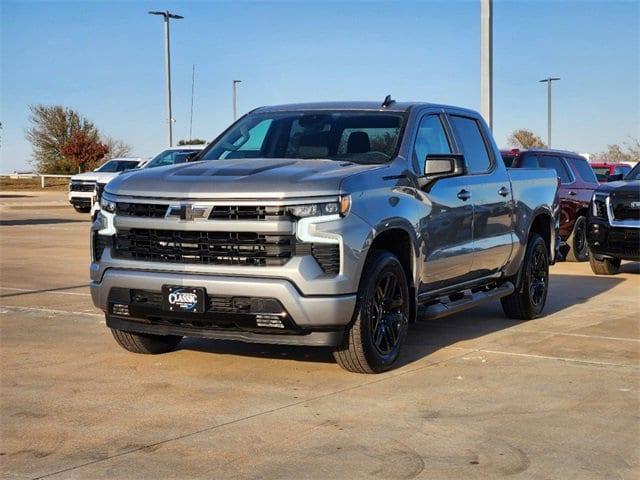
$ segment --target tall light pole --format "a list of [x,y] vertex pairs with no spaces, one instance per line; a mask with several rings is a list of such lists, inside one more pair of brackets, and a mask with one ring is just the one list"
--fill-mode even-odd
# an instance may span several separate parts
[[168,146],[171,147],[173,142],[172,127],[173,120],[172,113],[171,90],[171,79],[170,56],[170,30],[169,23],[170,19],[183,19],[184,17],[167,11],[163,12],[159,11],[150,11],[149,14],[163,16],[164,20],[164,30],[165,42],[164,46],[165,58],[166,97],[167,123],[168,128],[167,133]]
[[547,103],[548,113],[548,129],[547,140],[548,148],[551,148],[551,140],[552,118],[552,82],[560,80],[560,78],[549,77],[538,82],[542,83],[547,82]]
[[237,118],[237,84],[242,82],[242,80],[234,80],[232,81],[233,101],[233,120],[235,121]]
[[482,114],[488,124],[491,130],[493,126],[493,54],[493,27],[492,22],[493,0],[481,0],[481,98],[481,108]]

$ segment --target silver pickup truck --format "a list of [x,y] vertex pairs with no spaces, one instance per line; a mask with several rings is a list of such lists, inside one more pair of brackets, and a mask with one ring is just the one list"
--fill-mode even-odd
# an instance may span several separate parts
[[100,200],[102,208],[91,229],[91,291],[94,304],[105,312],[107,325],[122,348],[139,353],[161,353],[173,350],[184,336],[283,344],[333,347],[335,360],[349,371],[375,374],[393,367],[413,321],[455,313],[489,299],[501,299],[506,316],[529,320],[541,315],[547,297],[549,265],[555,260],[557,241],[557,177],[551,170],[506,170],[487,125],[476,111],[424,103],[398,103],[388,98],[383,102],[317,103],[258,108],[236,121],[191,162],[120,175],[107,185]]

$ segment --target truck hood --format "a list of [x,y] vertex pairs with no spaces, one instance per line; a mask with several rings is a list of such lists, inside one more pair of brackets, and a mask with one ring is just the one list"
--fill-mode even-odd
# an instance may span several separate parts
[[387,165],[362,165],[349,162],[318,159],[301,160],[295,159],[261,159],[210,160],[136,171],[118,176],[106,186],[106,192],[118,195],[163,198],[196,198],[205,199],[234,198],[281,198],[332,195],[339,193],[342,179],[365,170],[383,168]]
[[91,181],[101,183],[108,183],[112,179],[119,175],[122,172],[97,172],[93,171],[72,176],[71,179],[73,181],[82,181],[87,182]]
[[601,184],[597,190],[598,192],[609,193],[614,192],[619,193],[640,194],[640,180],[621,180],[618,181]]

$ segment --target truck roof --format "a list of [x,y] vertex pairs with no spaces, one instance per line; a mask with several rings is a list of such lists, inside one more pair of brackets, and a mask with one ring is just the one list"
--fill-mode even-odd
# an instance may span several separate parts
[[[347,110],[401,112],[405,112],[414,107],[421,106],[461,110],[467,110],[458,107],[422,102],[397,102],[395,101],[386,107],[383,107],[381,101],[335,101],[331,102],[324,102],[302,103],[267,106],[260,107],[252,111],[261,113],[270,112],[301,111],[318,110]],[[467,111],[475,113],[472,110]]]

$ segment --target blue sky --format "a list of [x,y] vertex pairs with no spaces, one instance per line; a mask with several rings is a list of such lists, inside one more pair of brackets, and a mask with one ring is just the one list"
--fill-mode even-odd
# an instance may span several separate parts
[[[78,109],[108,135],[131,143],[136,155],[151,156],[165,145],[164,112],[164,80],[161,18],[148,16],[146,11],[170,9],[186,17],[172,24],[172,55],[175,140],[188,137],[192,64],[197,65],[193,136],[211,139],[231,122],[231,79],[243,79],[239,89],[239,111],[244,112],[261,105],[314,100],[382,100],[388,92],[397,100],[433,101],[480,109],[479,76],[479,0],[436,2],[260,2],[256,1],[210,2],[114,2],[36,2],[0,0],[1,31],[0,118],[3,124],[0,152],[0,172],[27,167],[32,149],[24,137],[30,103],[60,104]],[[503,146],[510,131],[526,126],[546,138],[546,88],[537,81],[549,75],[562,77],[554,86],[554,147],[592,153],[640,134],[640,1],[500,1],[494,3],[494,133],[499,144]]]

